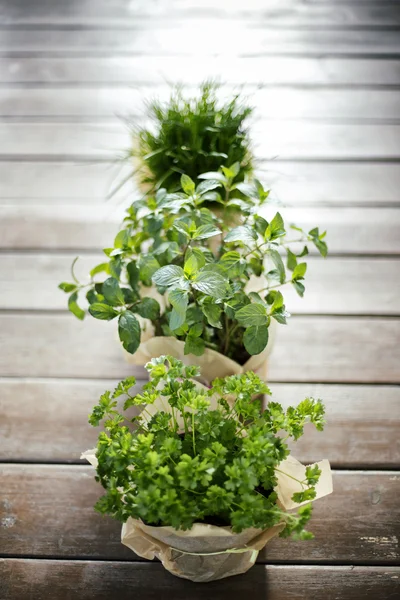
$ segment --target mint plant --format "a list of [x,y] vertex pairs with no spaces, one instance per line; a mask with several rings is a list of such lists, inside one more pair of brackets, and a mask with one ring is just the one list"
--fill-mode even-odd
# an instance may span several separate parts
[[[104,392],[89,418],[91,424],[96,427],[104,420],[104,430],[99,435],[96,453],[98,462],[96,479],[106,491],[96,504],[96,510],[124,522],[131,516],[153,526],[171,526],[177,529],[190,529],[195,522],[231,526],[235,533],[251,527],[264,529],[284,522],[283,537],[293,535],[301,540],[313,535],[304,529],[311,515],[311,504],[301,505],[295,513],[288,513],[277,506],[276,474],[282,471],[279,464],[289,455],[287,440],[300,438],[308,421],[321,431],[324,424],[324,405],[308,397],[296,407],[290,407],[285,411],[280,404],[271,401],[264,411],[255,396],[271,393],[265,383],[252,372],[215,380],[210,389],[199,387],[192,379],[200,374],[199,367],[186,365],[171,356],[162,356],[147,363],[149,378],[141,394],[130,394],[136,379],[131,377],[122,381],[113,392]],[[321,473],[319,466],[306,467],[304,481],[296,480],[301,491],[294,493],[292,499],[299,504],[316,498],[315,488]],[[126,412],[133,406],[143,406],[141,415],[130,418]],[[117,401],[122,396],[126,397],[123,414],[117,408]],[[150,411],[151,406],[158,402],[160,409]],[[213,398],[215,409],[209,405]]]
[[151,124],[137,128],[133,126],[131,131],[133,143],[125,158],[129,161],[137,159],[139,166],[137,175],[141,182],[156,190],[163,187],[170,191],[176,191],[180,186],[180,176],[185,173],[195,181],[199,173],[218,170],[221,162],[228,164],[239,163],[242,178],[252,170],[252,156],[248,131],[245,122],[253,110],[243,103],[238,93],[230,99],[223,102],[218,100],[218,84],[211,82],[206,82],[201,85],[199,95],[192,98],[185,98],[180,87],[174,90],[168,102],[154,101],[148,104],[147,115]]
[[[271,318],[285,325],[289,316],[281,289],[291,284],[301,297],[305,292],[304,280],[307,268],[304,258],[308,253],[308,244],[314,244],[323,257],[327,254],[325,234],[314,228],[307,232],[293,225],[287,227],[280,213],[276,212],[269,221],[265,217],[269,193],[257,179],[237,181],[241,166],[237,163],[216,172],[203,173],[197,185],[187,174],[181,176],[181,191],[173,193],[160,189],[134,202],[127,211],[123,227],[114,240],[113,246],[104,250],[106,261],[91,269],[89,283],[80,283],[72,270],[73,282],[62,282],[59,287],[69,295],[68,308],[81,320],[86,315],[78,303],[78,296],[86,293],[89,314],[98,320],[118,320],[119,337],[126,351],[134,355],[141,342],[141,325],[139,317],[150,320],[156,336],[173,336],[183,341],[186,354],[202,355],[207,347],[244,364],[250,355],[261,353],[268,343]],[[219,218],[216,213],[204,205],[207,201],[222,206],[224,218]],[[256,291],[247,291],[250,279],[258,283]],[[163,299],[161,303],[154,298],[152,286],[156,288]],[[226,219],[226,211],[232,211],[236,218]]]

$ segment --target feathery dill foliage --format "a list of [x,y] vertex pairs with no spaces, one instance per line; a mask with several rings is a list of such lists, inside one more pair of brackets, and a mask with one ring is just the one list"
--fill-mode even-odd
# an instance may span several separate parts
[[[200,387],[192,378],[201,373],[197,366],[187,366],[170,356],[160,356],[146,365],[150,378],[141,394],[131,395],[134,377],[121,381],[115,391],[103,394],[88,420],[95,427],[104,419],[105,430],[99,434],[97,449],[98,468],[96,478],[107,491],[96,504],[97,511],[123,521],[131,517],[141,519],[149,525],[189,529],[196,521],[231,526],[236,533],[250,527],[263,529],[284,522],[285,527],[280,536],[294,535],[302,540],[313,536],[303,529],[311,516],[311,504],[305,504],[290,514],[279,508],[274,488],[279,464],[289,454],[286,438],[298,439],[303,433],[304,425],[309,421],[320,431],[324,427],[324,405],[308,397],[297,406],[283,410],[280,404],[271,401],[263,411],[260,400],[254,399],[257,395],[271,393],[265,383],[252,372],[214,380],[211,389]],[[309,466],[301,483],[302,491],[293,494],[293,500],[300,503],[316,498],[315,487],[321,472],[318,466]],[[146,405],[139,417],[128,418],[117,410],[117,398],[127,395],[124,407]],[[277,433],[284,430],[287,436],[282,438]]]
[[138,148],[134,147],[131,152],[145,166],[138,172],[142,182],[156,189],[162,186],[169,191],[173,191],[180,187],[180,176],[184,173],[195,180],[200,172],[217,171],[222,163],[229,165],[235,163],[240,163],[242,179],[252,168],[252,157],[248,132],[244,124],[245,120],[252,113],[252,108],[243,105],[239,95],[234,95],[230,101],[220,102],[217,97],[218,85],[210,82],[202,83],[199,97],[186,99],[179,88],[174,92],[168,102],[155,101],[149,104],[148,113],[153,125],[153,130],[145,126],[132,134],[137,140]]

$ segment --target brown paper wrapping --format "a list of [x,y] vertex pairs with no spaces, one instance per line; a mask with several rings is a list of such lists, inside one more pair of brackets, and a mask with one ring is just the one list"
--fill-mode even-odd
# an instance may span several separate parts
[[[253,566],[260,550],[284,528],[284,524],[279,524],[264,530],[250,528],[236,535],[230,527],[220,527],[197,523],[188,531],[176,530],[169,526],[159,527],[150,526],[137,519],[129,518],[122,528],[121,541],[138,555],[149,560],[158,558],[166,569],[176,576],[198,582],[206,582],[244,573]],[[276,490],[279,505],[288,511],[301,505],[292,502],[292,494],[302,490],[302,485],[291,477],[304,481],[306,467],[290,455],[288,458],[281,462],[276,473],[278,481]],[[329,462],[325,460],[317,463],[322,472],[320,479],[316,487],[317,499],[332,493],[332,478]],[[86,451],[80,456],[97,467],[96,449]],[[287,473],[289,477],[280,471]]]

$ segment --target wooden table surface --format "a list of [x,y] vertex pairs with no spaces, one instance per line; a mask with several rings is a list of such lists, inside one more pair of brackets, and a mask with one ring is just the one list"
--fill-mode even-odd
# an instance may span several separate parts
[[[400,3],[393,0],[129,0],[0,0],[0,600],[198,599],[202,598],[240,600],[251,594],[256,600],[320,599],[392,599],[400,597],[400,448],[399,433],[400,411]],[[83,273],[113,236],[128,198],[125,189],[111,203],[104,200],[117,174],[109,161],[130,142],[119,115],[140,118],[144,98],[168,95],[168,82],[182,81],[189,89],[212,75],[221,77],[229,90],[242,83],[257,111],[252,128],[260,173],[279,200],[290,206],[284,214],[304,225],[318,224],[329,231],[330,256],[325,262],[311,256],[306,296],[302,302],[290,295],[291,323],[280,328],[270,366],[270,383],[276,399],[288,404],[311,394],[326,400],[328,423],[325,434],[311,434],[295,448],[296,457],[307,462],[329,457],[334,468],[334,494],[317,502],[312,523],[315,539],[304,543],[273,539],[248,574],[204,585],[173,578],[159,563],[143,561],[121,545],[119,524],[92,511],[99,490],[90,467],[79,461],[79,453],[93,444],[96,432],[87,425],[87,414],[102,391],[133,370],[123,360],[112,326],[90,320],[82,324],[67,313],[63,295],[55,287],[67,274],[72,258],[81,255],[77,268]]]

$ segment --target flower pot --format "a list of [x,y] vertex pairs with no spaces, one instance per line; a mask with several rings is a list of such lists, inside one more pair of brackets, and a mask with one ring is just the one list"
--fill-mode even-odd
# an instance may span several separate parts
[[[195,523],[190,530],[177,530],[169,526],[150,526],[137,519],[130,518],[122,525],[121,542],[138,555],[149,560],[158,558],[166,569],[176,576],[198,582],[207,582],[243,573],[253,566],[260,550],[285,527],[280,523],[264,530],[252,528],[244,530],[240,533],[234,533],[230,527],[219,527],[204,523]],[[277,482],[275,489],[280,507],[289,510],[301,506],[292,500],[293,493],[301,491],[302,487],[296,479],[302,481],[305,476],[305,466],[290,456],[279,464],[279,471],[276,472]],[[321,476],[316,486],[316,499],[332,493],[332,479],[330,465],[326,459],[317,463],[321,471]],[[81,456],[93,466],[97,467],[96,448],[85,452]]]
[[284,525],[280,524],[263,531],[255,528],[247,529],[238,534],[233,533],[231,527],[218,527],[211,525],[199,523],[195,523],[191,529],[186,531],[176,530],[171,527],[157,527],[149,526],[138,520],[130,518],[122,527],[121,542],[143,558],[151,560],[158,558],[166,569],[176,576],[196,582],[207,582],[244,573],[253,566],[261,549],[283,529]]
[[218,352],[207,348],[201,356],[196,356],[192,354],[184,355],[184,342],[172,337],[155,336],[151,338],[151,334],[148,330],[149,338],[141,343],[137,352],[133,355],[129,354],[125,352],[126,359],[129,363],[142,366],[146,364],[148,361],[161,355],[170,355],[180,360],[187,365],[195,365],[200,367],[201,371],[201,380],[207,384],[220,377],[243,373],[247,371],[253,371],[265,380],[267,375],[267,358],[270,353],[272,344],[268,344],[264,351],[257,355],[252,356],[243,366]]

